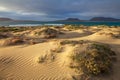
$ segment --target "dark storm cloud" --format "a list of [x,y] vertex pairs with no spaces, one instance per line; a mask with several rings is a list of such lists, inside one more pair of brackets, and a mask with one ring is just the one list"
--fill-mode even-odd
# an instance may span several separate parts
[[120,0],[0,0],[0,17],[9,17],[17,19],[26,19],[43,20],[48,20],[63,19],[69,17],[75,17],[84,19],[88,19],[95,16],[100,16],[111,17],[120,18],[120,9],[119,11],[120,5]]

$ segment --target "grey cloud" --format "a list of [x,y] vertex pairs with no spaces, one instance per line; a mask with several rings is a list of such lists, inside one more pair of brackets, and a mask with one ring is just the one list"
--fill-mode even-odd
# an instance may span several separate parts
[[18,19],[27,19],[42,20],[46,20],[63,19],[69,17],[75,17],[79,18],[86,19],[96,16],[102,16],[111,17],[120,18],[120,9],[119,11],[120,5],[120,0],[0,0],[0,6],[7,8],[10,11],[6,12],[0,12],[0,16],[5,16],[12,17]]

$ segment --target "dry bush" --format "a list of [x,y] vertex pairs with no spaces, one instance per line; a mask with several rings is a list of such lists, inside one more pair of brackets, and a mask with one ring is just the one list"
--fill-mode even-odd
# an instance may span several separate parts
[[14,37],[12,38],[6,39],[4,42],[3,46],[7,46],[16,45],[20,45],[25,43],[25,40],[24,42],[23,38],[18,37]]
[[1,34],[0,32],[0,39],[6,38],[10,37],[6,34]]
[[99,35],[103,35],[115,38],[119,38],[120,36],[120,32],[118,31],[114,31],[112,32],[100,32]]
[[27,27],[0,27],[0,32],[19,32],[24,31],[28,29]]
[[44,37],[42,38],[54,38],[58,36],[59,33],[60,35],[60,32],[54,29],[50,28],[43,28],[45,29],[40,30],[42,31],[36,32],[36,35],[40,35]]
[[45,54],[44,56],[41,56],[39,57],[37,62],[39,63],[43,63],[46,59],[46,58]]
[[65,28],[71,31],[72,30],[77,30],[82,28],[80,26],[76,26],[68,25],[66,26],[65,27]]
[[62,52],[63,48],[62,46],[58,46],[58,47],[51,49],[44,55],[40,56],[38,59],[38,63],[49,62],[53,62],[54,61],[56,57],[56,53],[58,53]]
[[48,62],[51,61],[49,62],[54,61],[55,57],[55,54],[53,53],[49,53],[51,54],[46,54],[39,57],[37,62],[40,63]]
[[21,36],[23,37],[17,36],[15,36],[4,40],[3,44],[1,45],[4,46],[9,46],[20,45],[24,44],[28,45],[32,45],[45,42],[47,40],[42,40],[38,38],[29,38],[25,37]]
[[77,41],[71,40],[64,40],[60,42],[61,45],[72,44],[70,45],[82,44],[90,42],[91,41],[85,40],[81,40]]
[[90,28],[85,26],[86,25],[66,25],[63,27],[69,30],[69,31],[76,30],[85,29]]
[[20,44],[25,42],[20,38],[14,38],[12,39],[11,40],[11,45]]
[[94,44],[89,44],[85,51],[84,51],[80,53],[79,50],[75,50],[77,51],[71,55],[70,58],[71,60],[70,67],[75,69],[77,72],[81,71],[86,74],[93,75],[97,75],[101,74],[108,73],[111,71],[112,67],[112,56],[116,55],[114,51],[112,51],[108,45],[97,43],[92,43]]
[[39,39],[34,38],[36,39],[33,38],[32,38],[28,39],[29,40],[25,39],[23,40],[27,43],[26,44],[32,45],[40,43],[46,42],[46,40],[42,40],[38,38]]

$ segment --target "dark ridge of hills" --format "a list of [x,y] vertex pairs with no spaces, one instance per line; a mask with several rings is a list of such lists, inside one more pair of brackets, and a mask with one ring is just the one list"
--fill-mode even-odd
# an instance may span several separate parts
[[100,22],[105,21],[112,21],[110,22],[114,21],[112,22],[116,21],[120,21],[120,19],[113,18],[109,17],[94,17],[89,20],[80,20],[79,18],[70,18],[63,20],[57,20],[58,22],[62,21],[63,22],[83,22],[84,21],[84,22],[97,21],[102,21]]
[[25,22],[34,21],[36,20],[17,20],[9,18],[0,17],[0,21],[8,21],[21,22]]
[[89,20],[90,21],[120,21],[120,19],[113,18],[109,17],[95,17]]
[[64,20],[57,20],[57,21],[70,22],[77,22],[84,21],[86,20],[81,20],[77,18],[68,18]]
[[[89,20],[82,20],[78,18],[68,18],[64,20],[57,20],[54,22],[83,22],[96,21],[102,21],[100,22],[105,21],[112,21],[110,22],[114,21],[112,22],[117,21],[118,21],[119,23],[120,19],[113,18],[109,17],[94,17]],[[15,20],[10,18],[6,18],[2,17],[1,19],[0,17],[0,21],[10,21],[19,22],[23,22],[26,21],[24,22],[31,21],[35,21],[33,20]],[[40,21],[43,22],[47,22],[45,21]],[[50,20],[49,22],[51,22]]]
[[0,18],[0,21],[12,21],[14,19],[8,18]]

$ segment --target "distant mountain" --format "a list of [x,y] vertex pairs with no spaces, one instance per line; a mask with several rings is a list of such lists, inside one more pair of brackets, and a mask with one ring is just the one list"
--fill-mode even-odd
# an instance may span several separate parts
[[8,18],[0,18],[0,21],[12,21],[14,19]]
[[85,21],[83,22],[87,21],[85,22],[94,21],[120,21],[120,19],[113,18],[109,17],[93,17],[92,19],[88,20],[81,20],[77,18],[70,18],[63,20],[57,20],[58,22],[62,21],[63,22],[81,22]]
[[[56,20],[56,22],[83,22],[96,21],[120,21],[120,19],[113,18],[109,17],[93,17],[92,19],[88,20],[81,20],[78,18],[68,18],[64,20]],[[33,21],[35,20],[17,20],[9,18],[4,18],[3,16],[1,19],[0,17],[0,21],[8,21],[21,22],[26,22]],[[44,22],[46,21],[42,21],[40,22]],[[37,21],[35,21],[35,22],[36,22]]]
[[0,21],[9,21],[20,22],[24,22],[35,21],[33,20],[17,20],[9,18],[0,18]]
[[120,21],[120,19],[117,19],[109,17],[95,17],[89,20],[90,21]]
[[68,22],[76,22],[83,21],[85,20],[81,20],[77,18],[68,18],[64,20],[58,20],[56,21]]

